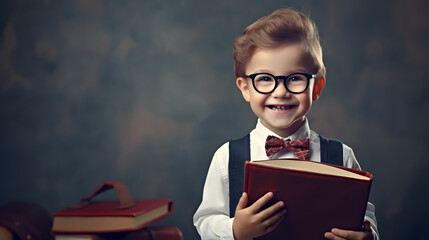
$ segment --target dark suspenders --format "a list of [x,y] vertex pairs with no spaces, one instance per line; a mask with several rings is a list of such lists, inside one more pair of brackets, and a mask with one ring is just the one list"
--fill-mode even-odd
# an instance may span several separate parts
[[230,207],[230,216],[234,216],[237,203],[241,196],[243,192],[244,182],[244,163],[246,160],[250,160],[250,134],[248,134],[244,137],[239,139],[233,140],[229,142],[229,163],[228,167],[229,173],[229,185]]
[[[236,206],[241,196],[243,191],[244,169],[244,163],[246,160],[250,160],[250,134],[248,134],[241,138],[233,140],[229,142],[229,164],[228,168],[229,174],[230,216],[234,216]],[[343,166],[343,150],[342,143],[338,141],[333,139],[329,139],[319,135],[320,141],[321,162],[326,163]]]
[[343,166],[343,147],[341,142],[337,140],[333,139],[326,138],[320,135],[319,134],[320,141],[321,147],[320,145],[321,161],[322,163],[326,163],[335,165],[339,166]]

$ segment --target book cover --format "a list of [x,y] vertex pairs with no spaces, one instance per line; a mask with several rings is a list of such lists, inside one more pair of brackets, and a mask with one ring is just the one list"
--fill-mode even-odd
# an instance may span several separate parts
[[90,202],[87,206],[78,209],[74,208],[67,208],[54,213],[53,226],[52,232],[57,233],[94,233],[115,232],[128,231],[140,229],[171,214],[173,210],[173,202],[169,199],[156,199],[152,200],[135,200],[135,205],[129,208],[121,209],[117,208],[119,201]]
[[245,162],[245,174],[244,191],[249,195],[249,206],[269,191],[274,192],[274,198],[267,204],[273,204],[279,201],[284,201],[287,211],[285,218],[279,226],[271,232],[256,239],[324,239],[324,233],[330,231],[333,227],[351,230],[361,230],[373,177],[371,173],[322,163],[295,159],[282,159],[276,160]]
[[59,234],[61,235],[55,235],[55,240],[105,240],[105,239],[97,235],[90,234],[86,234],[66,235]]
[[86,234],[59,234],[55,235],[55,240],[120,240],[118,239],[125,240],[183,240],[183,236],[181,231],[178,227],[174,226],[149,226],[138,230],[125,232],[115,233]]
[[183,240],[183,236],[181,231],[178,227],[174,226],[149,226],[149,227],[136,231],[131,232],[127,235],[124,237],[120,239],[124,240]]

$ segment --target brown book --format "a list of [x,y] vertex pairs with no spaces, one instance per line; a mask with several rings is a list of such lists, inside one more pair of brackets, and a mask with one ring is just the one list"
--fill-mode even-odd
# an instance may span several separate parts
[[[64,233],[110,233],[137,230],[157,221],[171,214],[173,210],[173,201],[169,199],[133,200],[129,194],[125,186],[117,182],[110,181],[103,184],[93,193],[87,197],[81,199],[79,203],[62,210],[54,213],[53,226],[52,231],[57,234]],[[118,193],[119,201],[90,201],[94,196],[110,188],[114,188]]]
[[89,234],[85,234],[67,235],[63,235],[59,234],[61,235],[55,235],[55,240],[105,240],[105,239],[97,235]]
[[143,229],[136,231],[131,232],[121,239],[122,240],[183,240],[183,236],[181,231],[178,227],[174,226],[150,226]]
[[115,233],[110,233],[88,234],[63,234],[55,235],[55,240],[120,240],[179,240],[183,240],[183,236],[181,231],[178,227],[174,226],[148,226],[144,228],[139,230],[125,232]]
[[256,239],[324,239],[324,233],[330,231],[333,227],[350,230],[361,230],[373,177],[371,173],[317,162],[293,159],[273,160],[246,162],[245,167],[245,175],[244,190],[249,196],[249,205],[253,203],[268,192],[274,192],[274,197],[268,205],[283,201],[287,210],[285,218],[275,230]]

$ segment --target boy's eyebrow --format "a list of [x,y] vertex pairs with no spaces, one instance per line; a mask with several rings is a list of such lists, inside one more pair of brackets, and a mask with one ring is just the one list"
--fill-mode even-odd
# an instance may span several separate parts
[[304,72],[305,73],[310,72],[307,69],[303,68],[299,68],[295,69],[284,74],[274,74],[273,71],[264,69],[257,70],[248,74],[248,75],[258,73],[269,73],[276,76],[286,76],[292,73],[300,72]]
[[250,74],[257,73],[271,73],[271,71],[269,70],[262,69],[255,71],[252,73]]

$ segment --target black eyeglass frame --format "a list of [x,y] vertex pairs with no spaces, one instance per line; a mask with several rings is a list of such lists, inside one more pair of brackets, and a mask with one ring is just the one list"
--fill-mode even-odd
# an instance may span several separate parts
[[[316,74],[311,74],[299,72],[292,73],[286,76],[275,76],[269,73],[262,72],[260,73],[256,73],[248,75],[245,75],[246,78],[251,78],[254,89],[259,93],[264,94],[268,94],[274,92],[276,88],[277,88],[279,84],[279,80],[283,80],[284,85],[287,90],[291,93],[295,94],[299,94],[305,92],[308,88],[311,79],[316,78]],[[263,74],[271,76],[276,80],[274,88],[270,91],[268,92],[264,92],[260,91],[256,88],[255,81],[255,77],[262,74]],[[296,92],[289,90],[288,85],[287,87],[286,81],[289,77],[298,74],[305,76],[307,79],[307,83],[305,89],[302,91]]]

